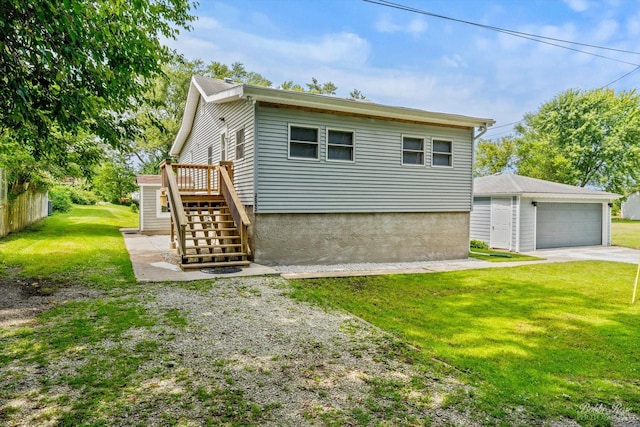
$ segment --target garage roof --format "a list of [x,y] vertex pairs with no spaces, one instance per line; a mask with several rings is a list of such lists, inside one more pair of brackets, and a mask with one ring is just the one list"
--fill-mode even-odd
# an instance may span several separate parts
[[474,196],[517,196],[546,198],[569,199],[583,199],[612,200],[621,197],[617,194],[564,184],[512,174],[496,174],[496,175],[474,178]]

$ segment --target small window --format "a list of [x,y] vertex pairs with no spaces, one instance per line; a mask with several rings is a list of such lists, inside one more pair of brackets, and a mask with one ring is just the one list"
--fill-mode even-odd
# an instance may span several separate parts
[[330,160],[347,161],[354,162],[354,132],[352,131],[333,130],[329,129],[327,132],[327,159]]
[[213,146],[209,146],[207,150],[207,153],[208,165],[213,165]]
[[236,148],[235,159],[238,160],[244,158],[245,136],[245,134],[244,129],[241,129],[236,132],[236,143],[235,150]]
[[156,190],[156,218],[163,218],[170,217],[170,212],[168,206],[168,202],[166,193],[161,190]]
[[424,165],[424,138],[411,137],[403,136],[403,137],[402,165]]
[[220,147],[221,151],[220,155],[221,161],[226,161],[226,132],[225,134],[224,132],[220,134]]
[[452,166],[452,141],[444,140],[432,139],[432,166]]
[[314,159],[319,159],[319,155],[318,128],[314,128],[297,126],[290,126],[289,131],[289,158]]

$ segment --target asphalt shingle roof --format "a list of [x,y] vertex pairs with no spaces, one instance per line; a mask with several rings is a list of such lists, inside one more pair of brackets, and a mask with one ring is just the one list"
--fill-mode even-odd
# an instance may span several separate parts
[[489,176],[474,178],[474,195],[511,195],[534,194],[565,195],[601,196],[604,198],[615,198],[619,197],[617,194],[564,184],[512,174],[499,174]]

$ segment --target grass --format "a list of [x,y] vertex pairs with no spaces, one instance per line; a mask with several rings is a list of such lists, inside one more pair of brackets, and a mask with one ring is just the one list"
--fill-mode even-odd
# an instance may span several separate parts
[[627,220],[621,219],[612,219],[612,244],[616,246],[621,246],[640,249],[640,221]]
[[[522,407],[529,418],[526,423],[541,424],[542,420],[569,417],[585,425],[606,425],[585,416],[585,409],[601,405],[612,409],[616,404],[635,413],[640,413],[640,365],[636,362],[640,348],[640,304],[630,305],[635,265],[598,262],[578,262],[572,263],[531,265],[505,269],[492,269],[433,274],[382,276],[294,281],[292,296],[298,299],[346,310],[420,348],[420,358],[416,361],[424,370],[438,369],[438,365],[449,367],[477,390],[470,402],[474,411],[489,413],[498,424],[510,425],[509,414]],[[451,405],[462,404],[453,397]]]
[[0,241],[0,264],[6,271],[8,267],[18,267],[21,276],[36,279],[45,277],[63,282],[81,278],[83,283],[110,288],[116,285],[126,285],[135,281],[129,258],[119,228],[124,227],[138,227],[138,214],[131,211],[128,207],[111,205],[76,206],[68,213],[51,216],[19,233],[11,234]]
[[[186,314],[175,308],[167,307],[151,314],[143,302],[151,285],[136,282],[119,228],[137,226],[139,216],[126,207],[109,205],[75,206],[70,212],[49,217],[29,228],[0,240],[0,285],[29,291],[21,302],[26,308],[35,299],[33,310],[43,312],[15,323],[3,322],[3,314],[12,315],[12,308],[0,311],[0,425],[49,425],[66,426],[89,425],[190,425],[194,423],[209,425],[256,425],[269,416],[272,406],[259,406],[247,401],[242,392],[212,380],[208,385],[212,390],[203,402],[192,377],[165,345],[188,326]],[[59,300],[57,292],[68,286],[79,288],[79,300]],[[159,384],[173,383],[189,392],[165,392]],[[198,409],[173,410],[181,416],[175,417],[165,409],[182,405],[188,408],[198,402]],[[210,282],[194,283],[193,293],[212,287]],[[47,287],[47,292],[35,292],[30,288],[34,283]]]
[[536,261],[543,260],[543,258],[535,257],[511,252],[491,250],[485,249],[477,249],[473,248],[469,255],[472,258],[492,262],[506,262],[529,261]]

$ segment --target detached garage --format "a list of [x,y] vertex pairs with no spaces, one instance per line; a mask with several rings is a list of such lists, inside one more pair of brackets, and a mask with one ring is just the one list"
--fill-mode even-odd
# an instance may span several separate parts
[[531,251],[538,249],[578,246],[610,245],[611,201],[621,197],[616,194],[567,185],[511,174],[500,174],[474,179],[474,187],[473,210],[471,214],[470,238],[484,241],[494,248],[505,249],[516,252]]

